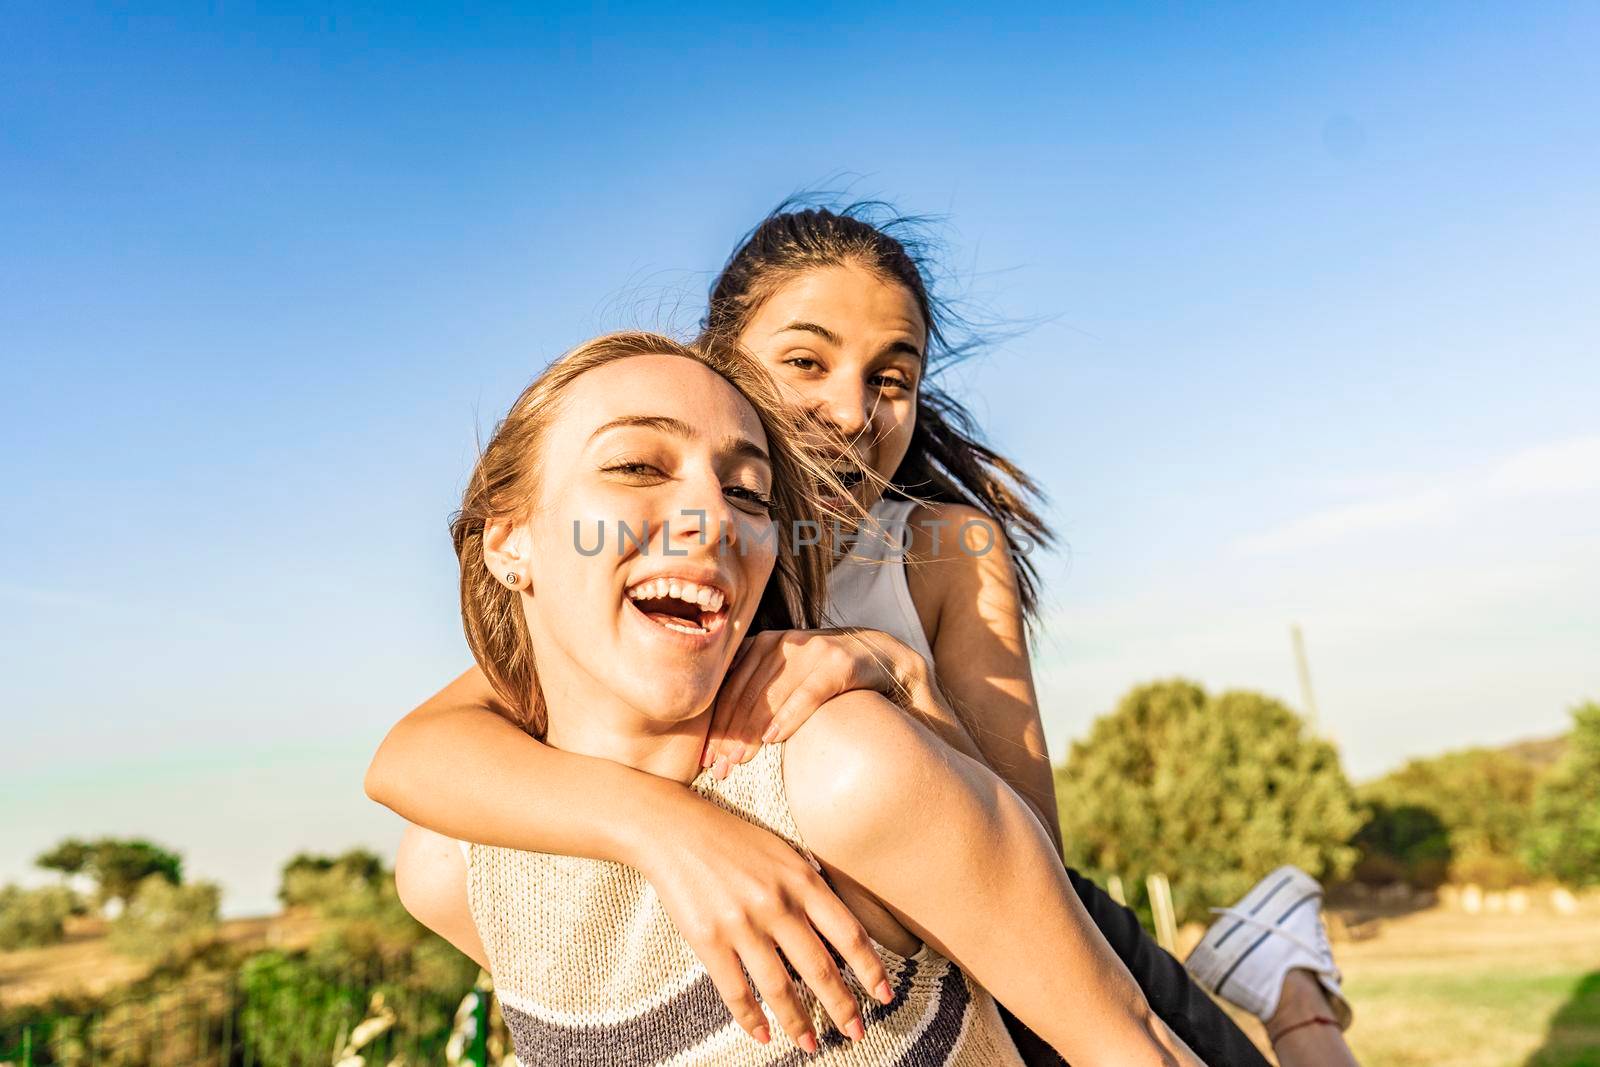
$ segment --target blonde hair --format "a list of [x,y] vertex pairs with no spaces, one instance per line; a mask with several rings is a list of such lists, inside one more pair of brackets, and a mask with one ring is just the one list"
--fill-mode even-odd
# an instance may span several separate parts
[[664,354],[694,361],[720,375],[753,406],[765,434],[773,472],[772,518],[777,530],[777,563],[758,606],[752,630],[818,627],[826,606],[827,542],[794,536],[802,521],[836,521],[844,529],[854,528],[861,515],[844,514],[825,500],[850,498],[830,470],[806,454],[799,444],[802,430],[784,406],[771,380],[754,360],[732,346],[703,340],[688,346],[649,332],[618,332],[590,340],[557,359],[524,390],[481,449],[458,512],[451,519],[451,533],[460,568],[460,605],[467,641],[477,663],[506,704],[511,720],[535,737],[544,737],[547,718],[519,592],[489,572],[483,558],[483,536],[489,522],[518,520],[528,513],[538,489],[538,458],[544,434],[559,413],[559,400],[570,385],[586,372],[629,357]]

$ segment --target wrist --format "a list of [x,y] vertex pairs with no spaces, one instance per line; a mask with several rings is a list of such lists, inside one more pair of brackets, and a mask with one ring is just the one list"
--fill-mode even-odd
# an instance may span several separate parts
[[887,684],[885,695],[895,702],[906,706],[934,695],[932,672],[926,660],[906,643],[890,634],[879,633],[876,640],[869,645],[886,677]]
[[930,709],[941,708],[945,702],[938,687],[931,667],[919,653],[907,648],[905,656],[896,664],[895,680],[899,693],[897,699],[901,699],[909,706]]
[[652,865],[664,855],[663,843],[678,840],[688,822],[704,815],[706,809],[717,810],[679,782],[649,775],[649,794],[642,805],[631,807],[628,815],[613,820],[609,844],[613,860],[648,874]]

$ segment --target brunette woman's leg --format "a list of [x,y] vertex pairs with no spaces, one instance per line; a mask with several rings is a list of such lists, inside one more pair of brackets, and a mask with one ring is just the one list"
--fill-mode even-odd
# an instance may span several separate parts
[[[1132,911],[1114,901],[1092,881],[1068,867],[1067,873],[1084,907],[1138,983],[1157,1015],[1210,1067],[1269,1067],[1269,1062],[1224,1011],[1191,978],[1181,963],[1162,948],[1147,934]],[[1032,1067],[1059,1067],[1063,1060],[1009,1012],[1001,1012],[1024,1060]]]

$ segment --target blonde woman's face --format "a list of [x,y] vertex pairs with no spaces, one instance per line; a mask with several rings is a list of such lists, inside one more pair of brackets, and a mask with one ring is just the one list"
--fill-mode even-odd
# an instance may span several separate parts
[[695,361],[673,355],[629,357],[586,372],[566,389],[540,449],[538,502],[524,529],[530,561],[531,593],[523,598],[545,694],[554,707],[564,685],[576,696],[607,689],[649,720],[680,723],[709,707],[741,638],[746,634],[776,558],[777,541],[770,509],[772,474],[764,431],[751,404],[721,376]]
[[[915,425],[917,400],[928,329],[914,298],[905,287],[857,266],[836,266],[807,271],[785,283],[760,306],[740,336],[740,343],[757,357],[782,387],[787,398],[823,431],[812,445],[834,468],[861,506],[870,507],[881,494],[880,485],[895,473],[907,453]],[[863,478],[862,471],[872,472],[877,478]]]

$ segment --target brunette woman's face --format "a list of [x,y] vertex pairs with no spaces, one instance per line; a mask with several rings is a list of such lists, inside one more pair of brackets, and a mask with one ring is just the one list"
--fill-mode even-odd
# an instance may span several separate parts
[[[789,400],[829,432],[818,446],[863,508],[872,506],[881,494],[881,484],[896,472],[911,443],[928,329],[913,295],[902,285],[854,265],[811,269],[788,280],[759,307],[740,336],[740,343],[758,358],[783,388]],[[863,479],[862,471],[871,471],[878,479]]]
[[[720,375],[692,360],[667,354],[624,358],[586,372],[566,388],[539,447],[538,493],[531,516],[511,531],[507,544],[523,557],[531,588],[522,599],[542,686],[551,705],[620,700],[645,719],[666,725],[692,718],[711,704],[741,638],[746,634],[775,561],[777,545],[771,512],[772,473],[763,426],[751,404]],[[491,568],[517,566],[490,559]]]

